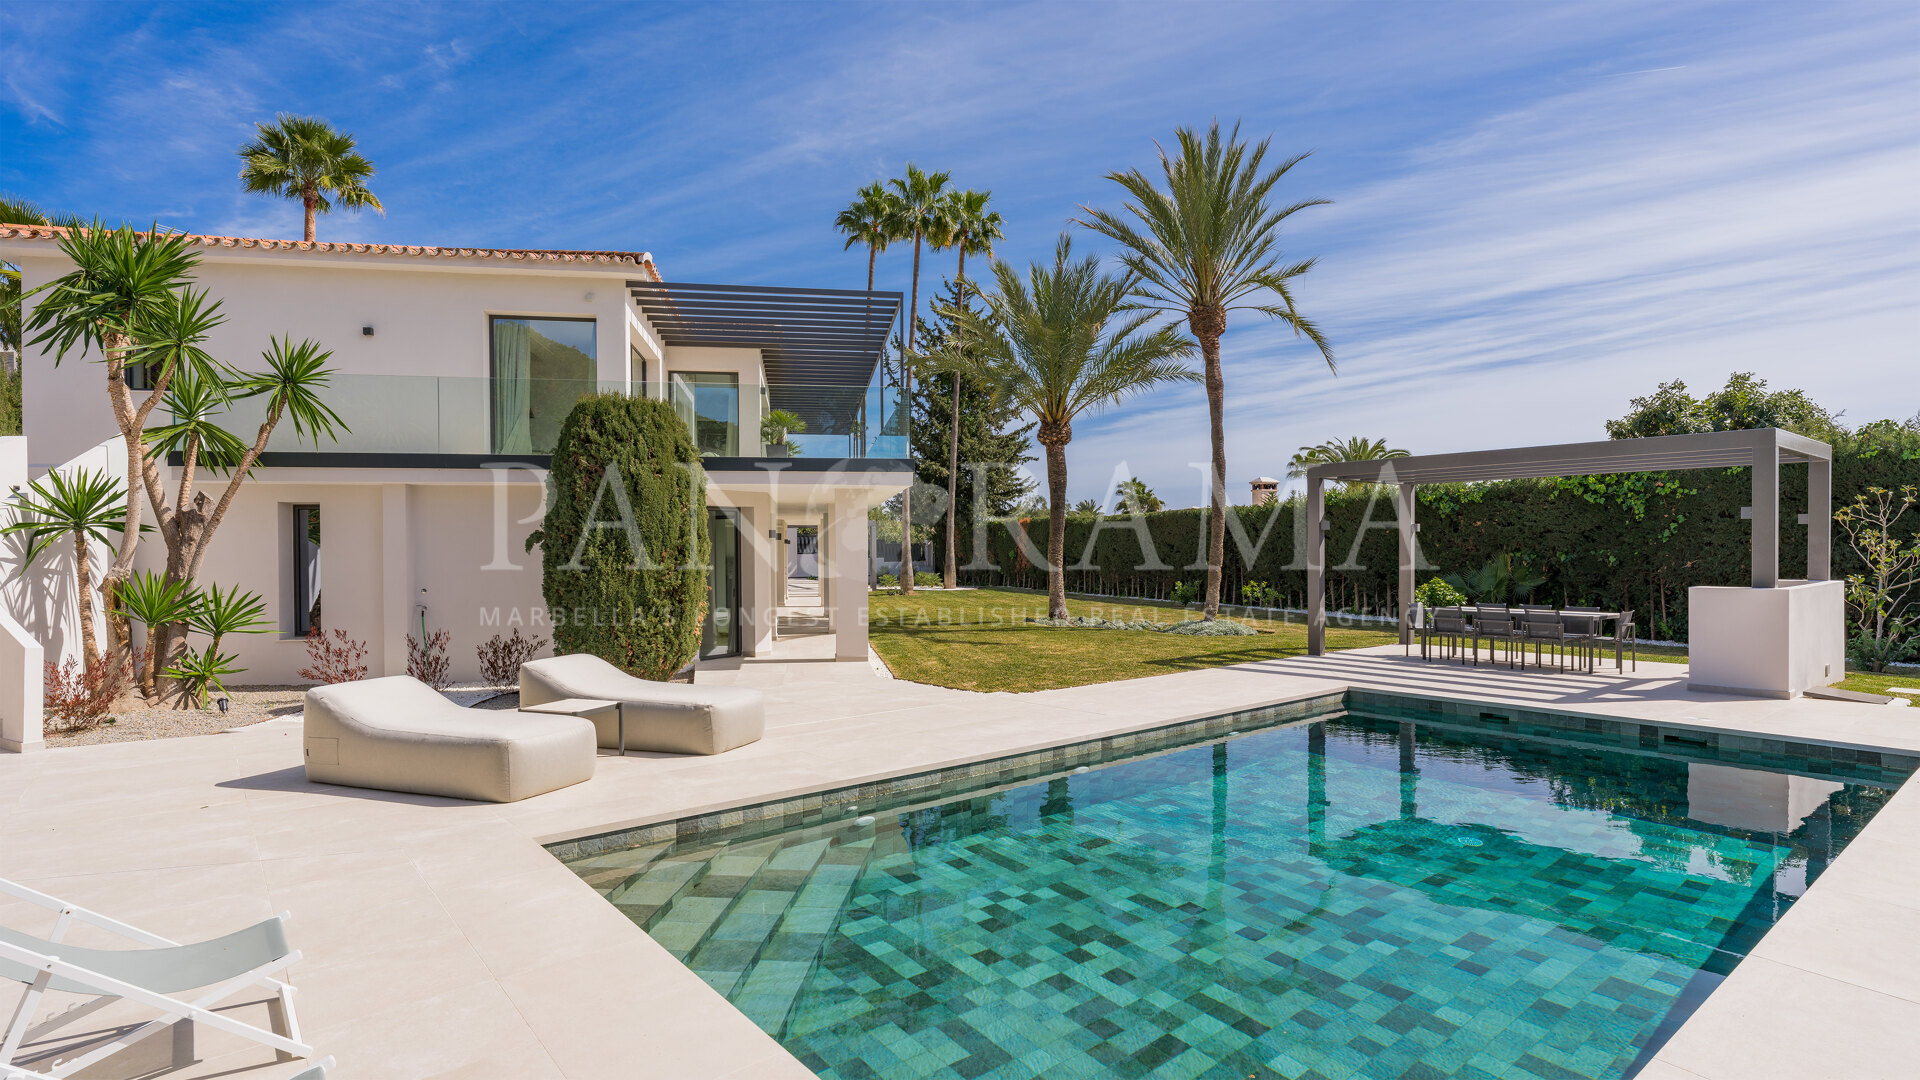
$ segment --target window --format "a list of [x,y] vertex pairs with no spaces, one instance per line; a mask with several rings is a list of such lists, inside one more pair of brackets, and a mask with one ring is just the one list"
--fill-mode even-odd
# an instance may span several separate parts
[[295,634],[305,636],[321,627],[321,604],[320,507],[316,505],[296,505],[291,508],[293,517],[293,629]]
[[492,317],[491,322],[492,444],[495,454],[551,454],[563,420],[579,398],[594,391],[597,381],[595,354],[595,319]]
[[647,397],[651,396],[647,386],[647,361],[644,354],[634,345],[630,345],[629,392],[640,397]]
[[152,372],[146,363],[131,363],[123,366],[123,374],[124,380],[129,389],[139,391],[149,391],[153,389],[153,383]]
[[690,430],[697,450],[705,457],[734,457],[739,455],[739,395],[738,374],[730,373],[674,372],[670,374],[673,405]]

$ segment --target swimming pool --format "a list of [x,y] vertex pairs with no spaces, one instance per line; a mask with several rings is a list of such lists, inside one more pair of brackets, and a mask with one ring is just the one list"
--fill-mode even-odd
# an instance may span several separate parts
[[1198,1077],[1613,1077],[1630,1075],[1839,853],[1910,771],[1912,762],[1801,746],[1798,753],[1641,725],[1354,693],[1298,711],[1272,710],[1127,741],[1124,751],[1098,745],[970,773],[972,789],[874,804],[874,791],[827,796],[764,818],[731,817],[556,849],[579,874],[817,1073],[831,1078]]

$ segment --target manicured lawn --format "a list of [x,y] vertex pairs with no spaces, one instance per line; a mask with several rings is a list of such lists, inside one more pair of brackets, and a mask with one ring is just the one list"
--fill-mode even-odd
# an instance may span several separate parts
[[[1026,620],[1046,616],[1046,596],[1034,593],[985,589],[950,592],[921,590],[906,598],[891,590],[870,594],[871,645],[898,678],[975,691],[1037,691],[1305,654],[1305,624],[1255,619],[1239,619],[1269,633],[1239,637],[1206,637],[1162,634],[1149,631],[1055,629],[1030,625]],[[1196,616],[1169,605],[1068,600],[1071,615],[1172,623]],[[1397,638],[1391,631],[1328,628],[1329,650],[1392,644]]]
[[1920,695],[1904,694],[1888,694],[1893,687],[1920,691],[1920,672],[1883,673],[1879,674],[1850,670],[1848,677],[1835,685],[1841,689],[1869,693],[1887,694],[1894,697],[1906,697],[1920,707]]

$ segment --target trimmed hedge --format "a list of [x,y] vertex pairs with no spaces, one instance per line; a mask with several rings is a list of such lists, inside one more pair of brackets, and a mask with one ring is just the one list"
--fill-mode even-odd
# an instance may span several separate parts
[[[1428,486],[1419,489],[1420,549],[1426,564],[1417,579],[1477,569],[1495,555],[1513,553],[1547,578],[1533,595],[1544,602],[1636,610],[1643,635],[1685,641],[1688,586],[1741,585],[1750,580],[1750,525],[1739,513],[1750,501],[1750,469],[1738,469]],[[1205,580],[1205,510],[1192,508],[1143,516],[1162,569],[1144,566],[1139,532],[1128,518],[1069,517],[1065,528],[1068,591],[1165,599],[1177,582]],[[1337,489],[1330,485],[1325,499],[1331,527],[1327,547],[1329,609],[1365,614],[1394,613],[1398,558],[1392,497],[1380,488]],[[1305,521],[1299,496],[1273,507],[1230,507],[1254,556],[1247,560],[1229,527],[1221,600],[1236,604],[1247,581],[1265,581],[1278,592],[1282,606],[1305,606],[1304,544],[1296,554],[1296,524]],[[968,583],[1045,589],[1046,518],[991,522],[987,528],[986,561],[998,569],[965,569],[974,560],[972,529],[961,529],[962,579]],[[1869,486],[1920,485],[1920,436],[1850,441],[1834,448],[1834,509],[1840,509]],[[1804,576],[1806,530],[1796,520],[1806,495],[1806,469],[1781,468],[1781,577]],[[1837,577],[1861,571],[1860,564],[1836,528],[1832,568]],[[1021,526],[1032,546],[1023,552],[1009,529]],[[1366,535],[1354,541],[1378,490]]]
[[553,621],[556,653],[592,653],[643,679],[666,680],[693,658],[699,645],[706,606],[710,550],[705,503],[706,475],[687,428],[668,403],[615,394],[583,396],[562,423],[548,476],[549,508],[536,539],[542,546],[544,595]]

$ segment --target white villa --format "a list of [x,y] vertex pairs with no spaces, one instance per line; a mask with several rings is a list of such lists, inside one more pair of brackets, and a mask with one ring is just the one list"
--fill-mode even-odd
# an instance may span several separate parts
[[[226,321],[207,342],[210,354],[239,368],[257,368],[271,337],[311,338],[330,351],[335,375],[326,398],[352,429],[333,444],[302,444],[283,423],[215,538],[202,578],[263,595],[278,632],[226,639],[253,683],[295,682],[307,662],[306,635],[317,625],[367,643],[370,675],[405,673],[408,635],[447,629],[455,679],[477,678],[476,647],[498,632],[552,636],[542,596],[539,554],[524,547],[544,513],[544,472],[561,422],[578,396],[601,389],[672,400],[707,460],[713,595],[702,657],[770,652],[787,581],[787,539],[799,525],[819,528],[821,592],[839,660],[867,660],[868,511],[910,483],[905,408],[898,389],[878,385],[875,369],[901,305],[899,293],[667,283],[648,253],[420,247],[194,236],[198,285],[222,303]],[[62,361],[29,347],[22,358],[29,476],[80,458],[113,463],[98,447],[118,439],[92,356]],[[0,225],[0,259],[19,264],[28,291],[68,271],[57,228]],[[772,409],[800,415],[804,433],[762,424]],[[260,419],[242,404],[227,426],[246,435]],[[165,549],[156,537],[141,546],[141,564],[159,566]]]

